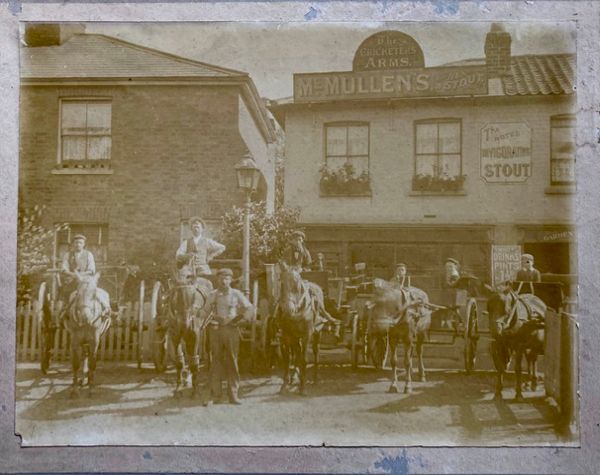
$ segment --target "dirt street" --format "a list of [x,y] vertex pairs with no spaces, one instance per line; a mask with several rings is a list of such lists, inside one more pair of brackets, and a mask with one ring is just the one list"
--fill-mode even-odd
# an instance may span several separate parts
[[19,363],[17,371],[17,432],[21,434],[25,445],[159,444],[260,445],[418,445],[548,445],[570,442],[560,439],[555,430],[554,411],[544,399],[543,387],[535,393],[525,393],[526,402],[513,402],[512,377],[508,378],[503,402],[492,401],[493,373],[481,372],[469,376],[453,370],[429,371],[427,383],[414,382],[412,394],[387,394],[389,370],[380,373],[371,368],[361,368],[355,372],[348,366],[323,366],[318,384],[309,384],[307,396],[279,395],[280,376],[243,376],[242,389],[243,405],[217,404],[205,409],[199,399],[173,397],[174,371],[158,374],[149,367],[139,370],[132,364],[100,363],[97,375],[98,385],[92,398],[83,391],[78,399],[70,399],[70,377],[68,365],[55,363],[47,376],[43,376],[35,363]]

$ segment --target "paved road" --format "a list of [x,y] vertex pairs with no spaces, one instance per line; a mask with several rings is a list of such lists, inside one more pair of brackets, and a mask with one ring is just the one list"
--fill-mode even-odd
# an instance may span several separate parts
[[[434,445],[552,445],[569,442],[559,438],[554,428],[554,412],[543,398],[543,390],[536,393],[526,393],[526,402],[516,403],[510,400],[498,402],[492,400],[493,375],[487,371],[468,376],[452,370],[429,371],[427,383],[414,383],[413,394],[387,394],[387,374],[366,367],[354,372],[347,366],[329,366],[322,369],[320,383],[309,387],[307,396],[278,396],[279,377],[245,377],[243,383],[243,406],[220,404],[204,409],[199,400],[186,397],[175,399],[172,395],[174,372],[157,375],[150,367],[139,370],[132,364],[99,363],[98,386],[94,395],[73,400],[69,396],[70,378],[67,365],[55,363],[50,374],[43,377],[34,363],[20,363],[17,370],[17,432],[23,436],[24,444],[41,445],[143,444],[235,445],[244,442],[255,445]],[[506,389],[505,398],[512,397],[513,391]]]

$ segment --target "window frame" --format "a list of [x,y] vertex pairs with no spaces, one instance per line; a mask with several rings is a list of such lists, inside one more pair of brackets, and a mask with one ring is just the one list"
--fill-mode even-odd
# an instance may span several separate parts
[[[558,188],[563,187],[572,187],[576,186],[577,179],[576,176],[576,139],[575,135],[576,131],[576,116],[573,114],[558,114],[550,116],[549,143],[549,181],[550,187],[554,187]],[[553,157],[553,131],[558,128],[573,128],[573,141],[574,151],[572,159],[559,159]],[[554,160],[568,160],[572,162],[574,171],[575,178],[571,181],[553,181],[553,168]],[[554,126],[553,121],[564,121],[569,120],[572,124],[568,126]]]
[[[462,118],[450,117],[446,117],[442,118],[436,118],[415,120],[413,124],[413,135],[414,139],[413,150],[414,155],[413,164],[413,177],[417,177],[417,172],[418,156],[423,155],[435,155],[439,169],[439,161],[441,156],[448,155],[457,155],[457,153],[439,153],[437,150],[439,150],[439,125],[446,123],[458,123],[459,127],[459,151],[458,155],[460,156],[459,167],[459,176],[463,176],[463,129]],[[429,124],[434,124],[438,126],[437,135],[436,153],[420,154],[417,152],[418,142],[417,130],[420,125],[426,125]],[[435,174],[434,178],[440,176]]]
[[346,155],[330,155],[333,157],[345,157],[347,164],[350,157],[364,157],[364,154],[358,155],[348,155],[348,133],[349,127],[367,127],[367,152],[366,156],[367,160],[367,171],[370,181],[370,166],[371,146],[370,133],[371,129],[370,122],[366,121],[336,121],[332,122],[327,122],[323,124],[323,153],[325,166],[328,166],[328,158],[327,147],[328,143],[327,138],[327,134],[328,128],[341,127],[346,127]]
[[[111,167],[112,158],[113,130],[113,105],[111,97],[103,96],[82,96],[80,97],[59,97],[59,104],[58,136],[57,157],[57,168],[61,169],[64,168],[70,169],[67,165],[74,165],[78,169],[106,169]],[[83,104],[87,106],[92,103],[100,103],[110,105],[110,134],[88,134],[86,125],[86,132],[81,134],[63,134],[63,105],[68,103]],[[71,160],[63,160],[64,148],[63,136],[77,136],[79,135],[86,138],[86,158]],[[110,154],[109,158],[87,159],[88,139],[90,137],[110,137]]]

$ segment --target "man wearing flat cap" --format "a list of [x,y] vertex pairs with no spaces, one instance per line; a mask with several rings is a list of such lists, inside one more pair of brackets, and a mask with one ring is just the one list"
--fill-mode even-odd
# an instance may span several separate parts
[[312,259],[310,253],[304,244],[305,238],[305,234],[301,231],[296,230],[291,234],[289,244],[284,255],[284,259],[289,266],[296,268],[300,273],[304,270],[309,270],[312,263]]
[[[72,237],[71,249],[64,254],[61,267],[61,274],[64,282],[59,291],[59,322],[67,313],[70,305],[63,308],[66,302],[71,302],[80,282],[83,280],[92,276],[96,273],[96,269],[94,257],[92,253],[85,249],[86,239],[84,235],[78,234]],[[110,313],[110,305],[108,293],[102,289],[96,288],[96,297],[102,308],[102,314]]]
[[189,221],[190,227],[192,232],[192,236],[182,242],[176,253],[176,258],[177,266],[181,270],[187,265],[187,270],[191,272],[195,278],[209,276],[213,274],[208,264],[211,260],[225,251],[225,246],[212,239],[205,237],[203,234],[205,227],[204,221],[198,217],[192,217]]
[[534,266],[534,257],[530,254],[523,254],[521,257],[521,269],[517,273],[515,279],[516,281],[525,282],[541,282],[541,273]]
[[390,281],[390,284],[395,288],[402,288],[410,286],[410,279],[408,275],[407,269],[407,265],[403,263],[396,264],[396,266],[394,275]]
[[[217,288],[212,291],[202,312],[205,318],[211,318],[208,327],[212,361],[210,370],[208,394],[204,402],[204,406],[212,404],[213,399],[222,399],[222,379],[227,380],[229,401],[233,404],[241,404],[238,393],[240,380],[238,361],[238,356],[240,340],[240,331],[238,325],[243,319],[250,319],[254,311],[254,307],[241,291],[231,288],[233,273],[231,269],[225,268],[217,270]],[[212,318],[206,316],[212,314]]]

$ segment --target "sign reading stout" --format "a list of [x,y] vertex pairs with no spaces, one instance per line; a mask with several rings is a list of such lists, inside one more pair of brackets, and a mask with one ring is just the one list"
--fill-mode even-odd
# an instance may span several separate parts
[[372,99],[414,97],[458,96],[471,95],[487,95],[487,78],[485,66],[469,66],[467,67],[448,67],[409,69],[394,71],[371,71],[294,74],[294,102],[313,102],[337,100]]
[[357,50],[353,62],[353,71],[391,70],[403,68],[424,68],[424,55],[418,43],[411,37],[403,33],[396,31],[384,31],[375,34],[363,41]]
[[518,245],[492,245],[492,278],[494,285],[497,285],[508,280],[513,280],[521,266],[520,258],[521,256],[521,247]]
[[489,183],[510,183],[525,182],[531,175],[531,130],[526,123],[519,122],[515,123],[496,123],[488,124],[481,129],[480,163],[482,179]]

